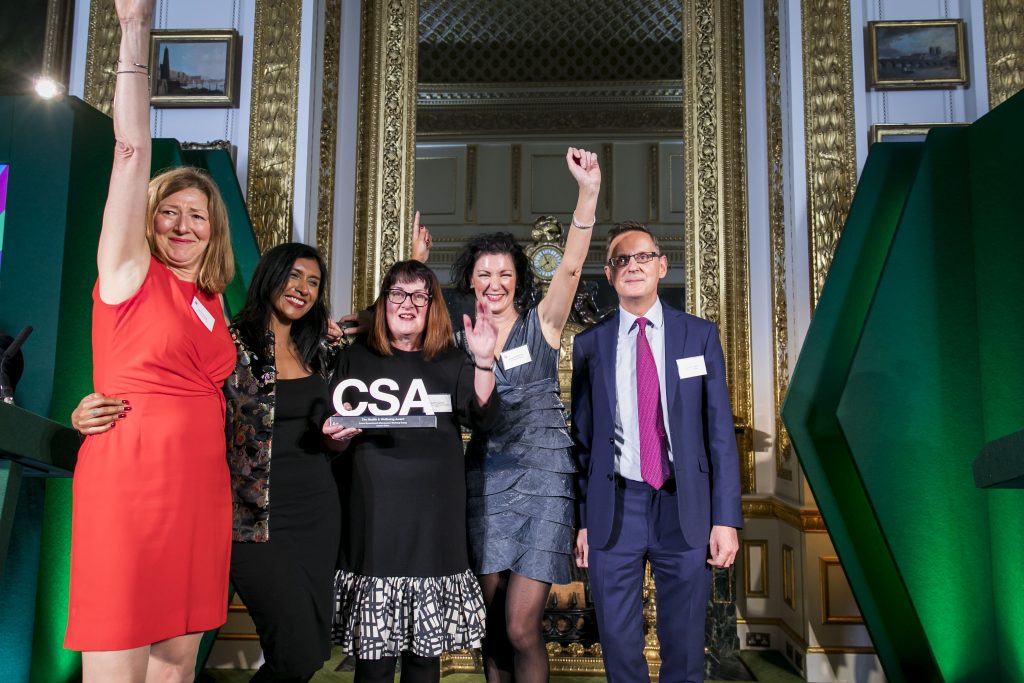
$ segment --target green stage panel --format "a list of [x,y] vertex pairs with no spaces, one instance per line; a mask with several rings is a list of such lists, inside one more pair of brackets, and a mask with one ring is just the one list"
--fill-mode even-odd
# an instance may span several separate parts
[[[1019,366],[1024,347],[1024,305],[1017,279],[1024,248],[1021,214],[1024,96],[1020,94],[967,129],[933,131],[924,145],[892,144],[874,145],[791,382],[783,416],[890,681],[1024,681],[1024,601],[1019,590],[1024,574],[1024,491],[976,489],[971,463],[986,443],[1024,428],[1024,375]],[[895,177],[891,174],[901,156],[911,164]],[[907,631],[893,630],[900,621]]]

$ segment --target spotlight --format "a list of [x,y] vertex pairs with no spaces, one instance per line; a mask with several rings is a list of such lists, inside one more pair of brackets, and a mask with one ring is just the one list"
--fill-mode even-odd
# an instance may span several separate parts
[[50,99],[62,94],[64,89],[62,85],[51,78],[43,76],[37,79],[35,83],[35,89],[37,94],[44,99]]

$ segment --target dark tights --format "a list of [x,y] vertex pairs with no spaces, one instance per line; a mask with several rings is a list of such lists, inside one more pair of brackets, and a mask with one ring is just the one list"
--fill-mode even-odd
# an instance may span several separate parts
[[551,585],[506,570],[501,572],[479,576],[487,611],[487,634],[483,641],[483,655],[487,683],[542,683],[548,681],[549,674],[547,653],[544,644],[541,629],[543,612]]
[[[415,655],[409,652],[403,652],[401,656],[402,661],[400,683],[440,683],[440,657],[424,657]],[[395,674],[397,657],[385,657],[380,659],[357,659],[353,683],[393,683]]]

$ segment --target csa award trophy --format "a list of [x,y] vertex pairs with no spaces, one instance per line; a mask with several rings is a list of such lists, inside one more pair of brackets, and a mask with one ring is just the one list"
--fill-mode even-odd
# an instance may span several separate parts
[[[436,410],[444,410],[442,404],[446,398],[448,405],[447,412],[451,411],[449,395],[428,395],[422,379],[414,379],[401,401],[396,393],[400,388],[398,382],[389,378],[379,378],[368,386],[360,379],[350,378],[339,383],[333,394],[333,401],[337,414],[330,418],[330,424],[362,429],[422,428],[437,428]],[[371,400],[345,401],[345,395],[350,389],[364,396],[368,393]],[[352,408],[346,407],[347,402]]]

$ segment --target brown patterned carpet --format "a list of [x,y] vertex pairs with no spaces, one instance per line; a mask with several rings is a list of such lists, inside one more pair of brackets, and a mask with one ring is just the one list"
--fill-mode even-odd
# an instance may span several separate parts
[[[803,681],[786,662],[779,652],[771,651],[745,651],[740,653],[740,658],[754,679],[760,683],[798,683]],[[353,678],[352,671],[335,671],[343,659],[340,651],[336,649],[334,655],[312,679],[312,683],[351,683]],[[246,683],[254,672],[228,669],[207,669],[197,683]],[[601,683],[606,679],[602,676],[556,675],[551,677],[554,683]],[[483,674],[450,674],[442,678],[442,683],[483,683]],[[709,679],[708,683],[720,683]]]

